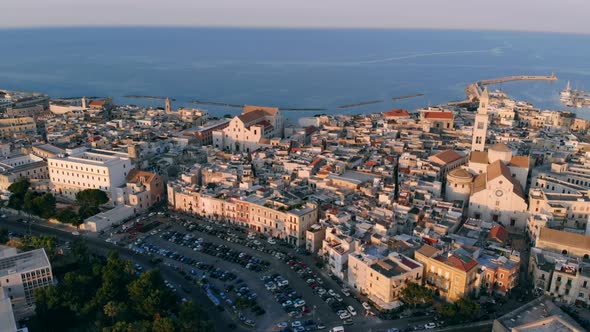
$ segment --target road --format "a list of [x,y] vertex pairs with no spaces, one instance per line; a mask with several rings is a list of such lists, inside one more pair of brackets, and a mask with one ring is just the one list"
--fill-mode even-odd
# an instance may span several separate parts
[[[148,269],[155,268],[159,268],[163,277],[176,285],[180,285],[195,290],[189,294],[177,289],[179,295],[201,305],[208,314],[215,327],[215,331],[223,331],[228,330],[228,322],[232,322],[232,317],[226,312],[220,312],[213,306],[201,289],[188,282],[172,269],[164,265],[154,265],[150,260],[150,256],[140,255],[135,253],[129,249],[121,247],[108,243],[98,238],[87,236],[82,236],[86,244],[90,251],[98,254],[105,255],[111,250],[118,252],[121,258],[137,263]],[[56,237],[62,241],[73,241],[81,237],[76,236],[65,230],[59,230],[42,224],[32,223],[25,224],[15,221],[21,217],[6,215],[8,216],[0,221],[0,226],[7,229],[7,230],[24,234],[39,235],[51,235]],[[240,326],[231,329],[234,331],[248,331],[247,329]]]

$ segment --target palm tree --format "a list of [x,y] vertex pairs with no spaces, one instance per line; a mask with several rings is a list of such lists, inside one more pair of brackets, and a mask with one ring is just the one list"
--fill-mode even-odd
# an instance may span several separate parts
[[104,314],[111,318],[111,323],[114,324],[115,316],[119,315],[121,307],[114,302],[113,301],[109,301],[103,308]]

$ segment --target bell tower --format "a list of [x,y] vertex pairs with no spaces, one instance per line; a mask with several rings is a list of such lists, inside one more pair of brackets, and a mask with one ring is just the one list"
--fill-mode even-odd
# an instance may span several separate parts
[[479,106],[477,112],[473,128],[472,145],[472,151],[485,151],[485,146],[486,138],[489,119],[488,115],[489,93],[486,86],[480,98]]

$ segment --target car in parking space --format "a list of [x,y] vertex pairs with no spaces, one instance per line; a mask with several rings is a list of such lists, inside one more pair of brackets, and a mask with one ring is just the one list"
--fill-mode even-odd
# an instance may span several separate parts
[[290,325],[289,324],[288,322],[280,322],[276,324],[277,328],[282,329],[286,328]]
[[327,291],[323,288],[318,288],[317,291],[318,294],[321,295],[325,294],[326,292]]
[[351,306],[349,306],[351,305],[347,306],[347,310],[349,311],[352,316],[356,316],[357,314],[356,310]]
[[350,296],[350,292],[348,288],[342,288],[341,292],[346,296]]
[[367,302],[363,302],[362,305],[365,310],[370,310],[371,308],[371,307]]
[[298,327],[302,326],[302,322],[298,320],[295,320],[297,321],[293,321],[291,324],[291,327],[295,328]]
[[306,328],[302,326],[298,326],[300,327],[296,327],[292,330],[295,332],[302,332],[306,331]]
[[271,238],[268,238],[267,242],[272,245],[275,245],[276,243],[275,238],[274,240],[271,236]]
[[293,302],[293,306],[297,308],[301,307],[305,305],[305,301],[302,299],[298,299]]
[[424,325],[425,330],[426,329],[432,329],[436,328],[436,324],[432,322],[430,322]]
[[333,289],[329,289],[331,290],[328,290],[328,292],[331,296],[335,296],[336,294],[336,293]]
[[246,325],[250,327],[255,327],[256,325],[254,321],[250,320],[247,320],[243,323]]

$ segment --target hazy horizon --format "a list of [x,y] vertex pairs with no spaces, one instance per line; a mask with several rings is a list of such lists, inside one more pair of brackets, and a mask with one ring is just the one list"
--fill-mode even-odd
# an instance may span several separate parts
[[413,2],[381,0],[370,0],[361,2],[350,0],[335,0],[288,2],[278,2],[270,0],[253,0],[246,2],[231,0],[203,1],[169,0],[164,5],[159,0],[90,0],[86,1],[52,0],[50,4],[43,0],[23,0],[4,4],[4,13],[22,13],[22,15],[6,15],[0,23],[0,28],[103,27],[162,27],[259,28],[366,29],[409,29],[468,30],[569,33],[590,34],[590,21],[586,20],[586,13],[590,11],[590,3],[582,0],[543,1],[521,0],[516,2],[509,0],[497,0],[492,4],[462,0],[455,0],[451,3],[432,0]]

